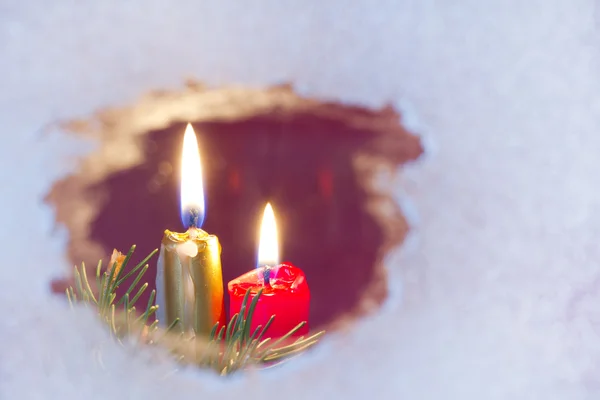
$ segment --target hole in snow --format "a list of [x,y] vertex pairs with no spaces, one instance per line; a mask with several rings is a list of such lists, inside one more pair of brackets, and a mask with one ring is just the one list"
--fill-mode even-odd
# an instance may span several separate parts
[[[183,92],[152,94],[130,108],[105,111],[91,122],[77,125],[100,139],[101,149],[83,161],[81,172],[58,182],[47,198],[56,209],[57,221],[66,224],[71,233],[69,255],[73,262],[94,265],[99,257],[106,260],[113,247],[125,251],[133,244],[137,244],[136,258],[140,259],[159,245],[164,229],[182,231],[179,213],[179,163],[183,132],[188,121],[193,123],[202,151],[207,211],[203,229],[219,236],[222,246],[223,279],[225,283],[255,267],[258,227],[265,203],[270,200],[276,209],[280,234],[282,259],[290,261],[306,273],[311,292],[311,327],[318,329],[344,316],[361,314],[380,304],[386,295],[385,273],[381,263],[385,251],[401,242],[406,235],[407,225],[396,204],[392,202],[380,172],[417,158],[422,151],[419,140],[401,127],[398,116],[390,107],[379,111],[300,98],[288,86],[263,90],[226,89],[204,90],[194,85]],[[147,276],[153,287],[156,257]],[[57,292],[65,282],[53,282]]]

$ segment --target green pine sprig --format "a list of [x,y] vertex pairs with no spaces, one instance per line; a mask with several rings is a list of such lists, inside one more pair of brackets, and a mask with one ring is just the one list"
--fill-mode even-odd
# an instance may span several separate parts
[[253,299],[249,302],[250,290],[247,291],[243,299],[241,308],[239,313],[232,316],[228,326],[219,328],[219,323],[214,326],[210,335],[209,349],[194,363],[203,366],[208,366],[224,376],[255,365],[272,366],[279,364],[307,349],[318,342],[324,331],[319,332],[308,337],[301,337],[291,342],[290,338],[307,323],[301,322],[284,336],[275,340],[265,338],[265,334],[276,317],[272,316],[264,325],[258,325],[255,330],[251,332],[251,324],[254,312],[262,292],[261,288]]
[[[100,260],[96,269],[96,291],[92,290],[87,275],[85,264],[83,262],[80,270],[76,265],[74,268],[75,288],[71,287],[66,289],[66,295],[72,307],[75,302],[81,301],[87,306],[95,306],[100,319],[110,327],[110,333],[120,340],[129,332],[131,323],[142,320],[146,323],[149,317],[156,312],[159,306],[153,305],[156,290],[152,291],[150,298],[141,317],[137,316],[136,303],[148,286],[147,282],[138,287],[140,281],[148,268],[147,262],[158,250],[156,249],[126,274],[122,274],[136,248],[133,244],[120,266],[115,261],[106,271],[102,272],[102,261]],[[137,273],[136,277],[124,295],[116,302],[116,289],[127,279]],[[116,309],[123,304],[122,312],[127,323],[123,326],[116,317],[120,314]]]
[[[138,316],[136,304],[148,286],[147,282],[140,284],[148,268],[147,262],[158,250],[156,249],[128,272],[124,273],[135,248],[135,244],[130,249],[121,264],[114,262],[106,271],[102,271],[102,260],[98,263],[95,276],[96,290],[93,290],[88,279],[85,265],[74,268],[75,287],[69,287],[65,292],[72,307],[77,302],[81,302],[85,305],[95,307],[100,319],[108,325],[111,335],[121,342],[126,338],[134,337],[143,343],[167,347],[183,363],[212,369],[222,375],[226,375],[255,366],[266,367],[277,365],[301,353],[318,342],[324,331],[306,337],[302,337],[292,340],[292,336],[307,323],[303,321],[281,338],[274,340],[265,336],[276,316],[271,317],[264,327],[259,325],[252,333],[250,328],[255,309],[262,293],[262,288],[250,302],[250,290],[245,294],[239,314],[235,314],[226,326],[219,328],[219,323],[214,326],[208,339],[188,334],[174,333],[172,329],[178,323],[178,319],[165,329],[159,329],[157,319],[148,326],[148,320],[159,307],[153,304],[157,291],[153,290],[142,314]],[[123,296],[117,300],[116,289],[128,279],[136,275]]]

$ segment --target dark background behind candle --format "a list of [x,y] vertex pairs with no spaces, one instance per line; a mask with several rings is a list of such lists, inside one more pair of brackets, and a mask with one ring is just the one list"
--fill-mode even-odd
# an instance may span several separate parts
[[[400,146],[387,148],[381,132],[347,123],[355,115],[378,114],[361,108],[338,106],[336,117],[306,113],[283,114],[276,111],[239,120],[193,123],[198,136],[201,153],[207,206],[203,229],[218,236],[223,247],[222,259],[224,284],[255,267],[259,225],[264,205],[269,201],[273,204],[279,229],[282,261],[289,261],[305,271],[311,290],[311,326],[320,326],[355,308],[366,289],[375,287],[369,297],[379,303],[385,298],[385,283],[374,267],[382,256],[381,250],[385,240],[383,230],[366,210],[367,192],[359,186],[352,158],[361,150],[385,156],[397,164],[414,159],[422,152],[419,140],[398,128],[389,133]],[[112,174],[90,191],[109,198],[92,224],[90,237],[104,247],[108,255],[113,247],[125,252],[134,242],[138,246],[134,260],[139,260],[159,245],[164,229],[184,231],[179,214],[179,166],[182,142],[186,121],[179,121],[162,130],[153,131],[142,137],[141,145],[145,148],[146,162],[136,167]],[[147,278],[153,289],[154,285],[156,261],[154,257]],[[406,232],[406,226],[399,228],[400,241]],[[149,289],[140,302],[146,303]],[[96,260],[84,260],[94,266]]]

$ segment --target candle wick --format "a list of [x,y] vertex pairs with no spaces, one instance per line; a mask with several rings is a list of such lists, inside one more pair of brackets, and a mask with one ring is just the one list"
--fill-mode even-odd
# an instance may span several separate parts
[[199,209],[197,208],[191,208],[184,211],[184,226],[189,229],[190,228],[196,229],[200,228],[201,224],[201,214]]
[[270,286],[271,274],[271,267],[268,266],[264,266],[263,273],[263,282],[264,286]]

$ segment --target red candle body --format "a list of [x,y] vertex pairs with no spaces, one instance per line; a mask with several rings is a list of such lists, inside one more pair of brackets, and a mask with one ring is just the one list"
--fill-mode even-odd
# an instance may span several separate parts
[[258,268],[230,281],[228,285],[230,300],[230,316],[240,312],[243,299],[248,289],[251,289],[248,305],[259,290],[263,289],[251,321],[251,332],[252,334],[260,324],[263,328],[273,314],[275,318],[268,330],[264,334],[263,338],[277,338],[286,334],[301,322],[307,322],[294,336],[306,335],[309,331],[308,322],[309,313],[310,293],[306,279],[302,270],[290,264],[285,263],[271,268],[270,281],[266,286],[263,279],[265,267]]

